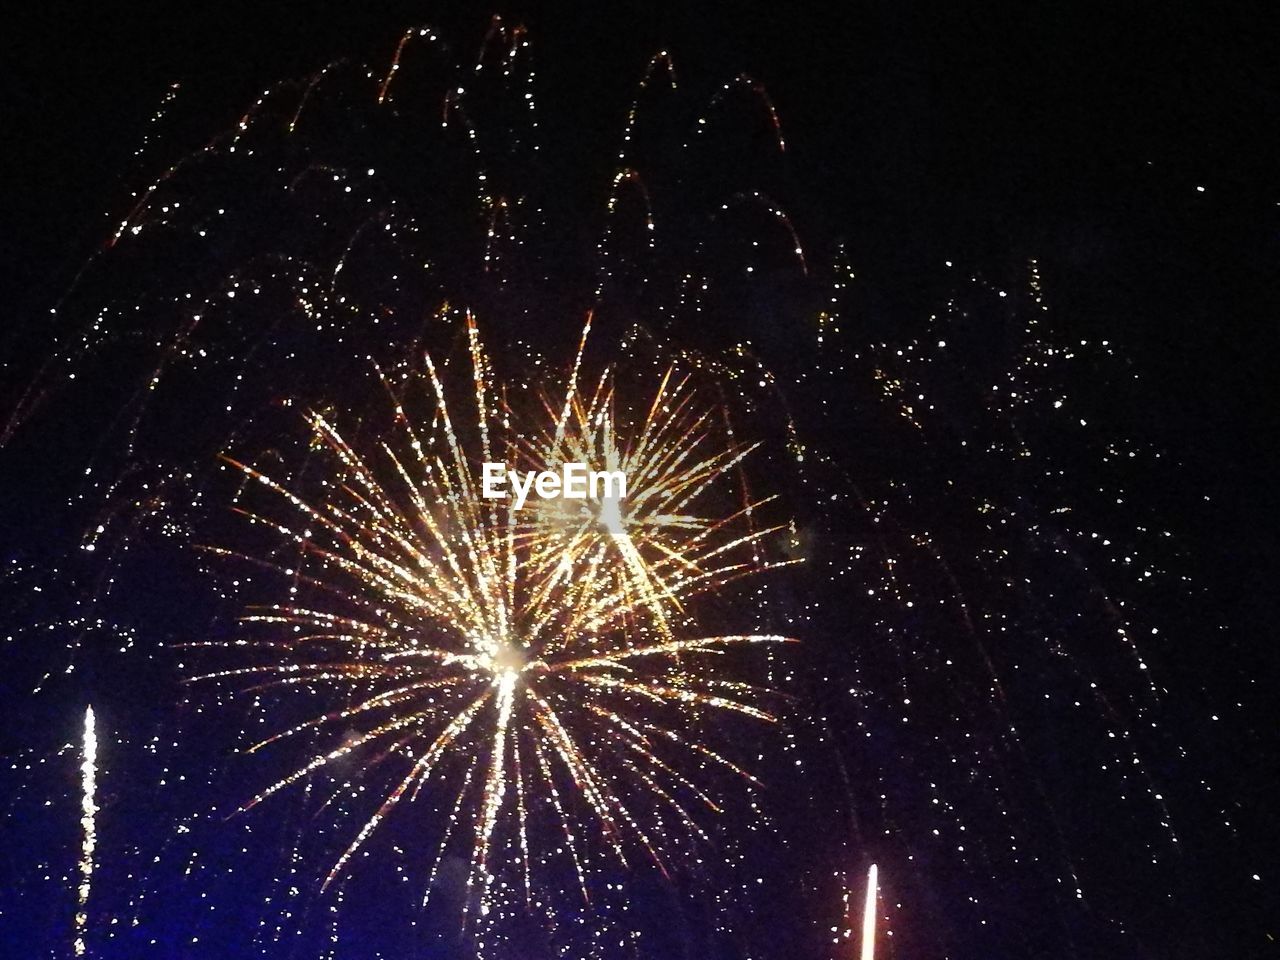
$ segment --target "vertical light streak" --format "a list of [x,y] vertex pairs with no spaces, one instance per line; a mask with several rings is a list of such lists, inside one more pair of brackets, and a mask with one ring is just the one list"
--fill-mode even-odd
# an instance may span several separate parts
[[875,915],[877,903],[878,884],[877,877],[878,872],[876,864],[872,864],[868,871],[862,933],[861,960],[874,960],[875,946]]
[[87,955],[86,936],[88,922],[87,905],[90,894],[96,841],[96,787],[97,741],[94,712],[91,705],[86,710],[82,737],[81,762],[82,791],[81,812],[82,843],[79,867],[78,905],[75,921],[74,955],[78,957]]

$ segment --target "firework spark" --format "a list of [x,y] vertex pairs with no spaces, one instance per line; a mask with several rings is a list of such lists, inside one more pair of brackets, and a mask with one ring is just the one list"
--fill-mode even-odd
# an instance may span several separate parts
[[[335,467],[322,498],[309,498],[246,463],[228,462],[292,508],[291,521],[243,511],[293,542],[297,562],[265,562],[292,582],[289,602],[253,608],[242,619],[275,634],[246,644],[270,656],[267,662],[206,673],[197,679],[252,680],[255,688],[322,690],[334,708],[274,734],[252,748],[363,723],[257,794],[246,809],[351,757],[369,771],[395,756],[403,765],[327,875],[333,881],[396,806],[451,782],[453,810],[471,810],[469,886],[479,887],[481,914],[490,911],[502,858],[520,863],[525,893],[532,889],[531,822],[544,814],[554,821],[585,898],[588,894],[588,861],[603,851],[625,866],[638,849],[665,873],[679,839],[708,839],[698,816],[723,809],[699,771],[711,766],[753,783],[752,775],[704,741],[702,731],[716,713],[772,721],[761,688],[720,675],[708,661],[735,646],[783,642],[782,636],[755,634],[701,636],[673,615],[692,596],[759,569],[723,559],[771,531],[737,532],[729,522],[680,512],[718,473],[740,462],[746,450],[706,451],[705,415],[691,415],[691,392],[665,378],[637,434],[607,411],[613,390],[604,388],[561,429],[555,453],[592,456],[632,470],[636,503],[611,524],[524,522],[511,503],[482,499],[468,436],[455,426],[441,377],[428,357],[426,378],[435,403],[429,426],[417,421],[395,400],[396,431],[366,458],[325,415],[310,414],[310,428]],[[471,324],[476,455],[490,463],[498,449],[515,453],[520,442],[502,434],[486,384],[487,364]],[[598,846],[577,827],[576,804],[594,821]],[[450,842],[455,813],[438,848],[433,876]]]

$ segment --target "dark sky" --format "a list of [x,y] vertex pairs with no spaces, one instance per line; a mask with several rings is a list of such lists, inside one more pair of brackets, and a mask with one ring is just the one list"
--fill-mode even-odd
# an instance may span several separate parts
[[[1219,655],[1232,663],[1212,677],[1214,696],[1230,696],[1233,677],[1275,670],[1277,461],[1272,420],[1280,301],[1280,156],[1273,131],[1280,109],[1280,41],[1259,10],[1164,5],[1118,13],[1104,5],[950,4],[909,9],[902,3],[852,3],[833,16],[789,4],[701,7],[689,4],[557,4],[499,11],[528,25],[535,41],[544,121],[566,208],[593,211],[606,189],[615,133],[647,57],[662,46],[673,51],[682,80],[707,87],[745,70],[766,84],[781,114],[798,202],[792,212],[804,237],[848,240],[851,259],[886,313],[927,309],[918,278],[950,257],[999,266],[1035,255],[1046,265],[1050,296],[1124,346],[1156,399],[1147,435],[1181,464],[1171,478],[1172,523],[1185,540],[1194,577],[1231,629]],[[8,170],[0,194],[0,332],[39,320],[126,205],[118,186],[166,88],[177,81],[206,122],[191,137],[227,127],[262,87],[347,54],[384,63],[404,27],[430,21],[454,37],[481,36],[490,11],[419,3],[308,5],[233,1],[215,4],[34,4],[5,24],[0,73],[0,124]],[[599,131],[600,149],[579,149],[583,131]]]

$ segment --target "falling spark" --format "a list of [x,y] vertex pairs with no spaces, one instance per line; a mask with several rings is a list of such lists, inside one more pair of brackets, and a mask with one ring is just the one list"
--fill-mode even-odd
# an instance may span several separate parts
[[86,937],[88,921],[87,905],[90,894],[96,841],[96,786],[97,740],[93,708],[89,706],[86,710],[82,739],[81,762],[82,789],[81,814],[82,842],[79,868],[78,907],[75,919],[76,936],[74,943],[74,952],[77,957],[87,955]]
[[872,864],[868,871],[862,933],[862,940],[860,960],[874,960],[875,946],[875,916],[878,889],[877,880],[878,869],[876,864]]

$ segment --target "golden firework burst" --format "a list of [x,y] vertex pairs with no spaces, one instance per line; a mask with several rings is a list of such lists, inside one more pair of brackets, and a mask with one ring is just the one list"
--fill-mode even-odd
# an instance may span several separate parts
[[[572,377],[561,414],[530,444],[509,428],[519,418],[492,403],[487,359],[469,320],[475,428],[457,429],[440,375],[428,357],[425,376],[432,413],[412,418],[389,379],[396,422],[367,453],[348,440],[330,415],[309,414],[316,447],[328,466],[316,496],[251,465],[229,459],[275,506],[243,513],[293,545],[286,562],[219,548],[213,551],[275,569],[289,585],[288,598],[249,609],[242,618],[255,635],[228,645],[260,652],[263,662],[206,672],[194,679],[249,682],[254,690],[304,690],[321,695],[329,707],[254,744],[253,752],[284,741],[324,744],[244,804],[246,809],[295,784],[353,761],[371,776],[395,765],[376,804],[329,871],[326,883],[338,876],[393,809],[429,790],[453,798],[432,869],[432,880],[455,833],[468,838],[471,884],[479,886],[482,913],[492,903],[499,866],[519,866],[526,894],[533,889],[535,823],[555,823],[555,846],[571,860],[585,896],[588,859],[605,850],[624,865],[640,849],[664,870],[674,836],[707,838],[699,819],[722,808],[706,775],[711,767],[751,781],[753,776],[701,737],[709,715],[736,715],[772,722],[765,690],[711,668],[714,656],[738,645],[778,643],[785,638],[766,634],[699,635],[688,616],[675,616],[692,596],[769,565],[751,561],[768,529],[753,531],[748,520],[760,503],[746,502],[722,518],[696,506],[717,478],[740,463],[749,447],[714,447],[708,409],[699,411],[688,383],[667,373],[639,422],[621,418],[608,376],[587,400],[575,395]],[[632,491],[612,514],[602,500],[580,500],[572,511],[535,502],[524,518],[513,501],[483,497],[476,463],[493,461],[496,451],[547,467],[573,460],[630,472]],[[577,827],[575,807],[584,808],[595,829]]]
[[[689,375],[667,368],[648,405],[634,416],[620,411],[612,376],[607,371],[587,397],[571,386],[559,413],[540,431],[535,431],[523,454],[528,463],[556,469],[571,463],[585,464],[590,471],[625,475],[631,488],[628,497],[591,496],[578,500],[560,498],[536,500],[527,514],[526,533],[532,545],[531,561],[552,584],[574,577],[584,567],[597,568],[612,580],[610,587],[630,608],[645,606],[654,628],[670,639],[674,636],[672,619],[683,611],[685,601],[704,591],[720,589],[735,577],[757,573],[774,566],[761,557],[760,545],[783,527],[755,527],[752,521],[771,498],[754,500],[732,489],[735,471],[755,446],[729,442],[714,404],[700,405]],[[544,399],[545,413],[554,414],[554,406]]]

